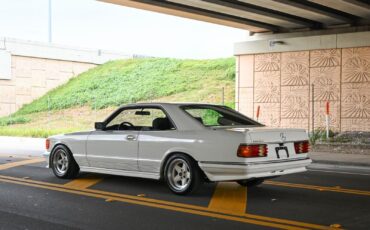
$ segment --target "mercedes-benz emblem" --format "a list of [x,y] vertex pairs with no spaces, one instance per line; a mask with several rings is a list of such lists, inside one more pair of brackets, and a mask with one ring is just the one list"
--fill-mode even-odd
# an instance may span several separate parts
[[284,133],[282,133],[284,132],[280,133],[280,137],[283,142],[286,140],[286,137]]

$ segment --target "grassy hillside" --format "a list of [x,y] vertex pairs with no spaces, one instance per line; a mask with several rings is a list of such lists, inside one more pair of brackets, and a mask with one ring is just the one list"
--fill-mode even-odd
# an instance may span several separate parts
[[186,60],[159,58],[148,58],[146,59],[136,59],[112,61],[83,73],[31,103],[24,106],[17,112],[8,117],[0,118],[0,135],[46,136],[54,133],[91,128],[93,121],[104,118],[116,107],[123,104],[148,101],[183,101],[218,103],[223,102],[232,105],[234,97],[235,58],[208,60]]

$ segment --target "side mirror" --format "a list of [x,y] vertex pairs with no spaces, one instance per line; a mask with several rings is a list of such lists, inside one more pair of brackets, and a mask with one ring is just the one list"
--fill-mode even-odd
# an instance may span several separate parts
[[95,122],[95,129],[98,130],[103,130],[105,128],[106,124],[103,122]]

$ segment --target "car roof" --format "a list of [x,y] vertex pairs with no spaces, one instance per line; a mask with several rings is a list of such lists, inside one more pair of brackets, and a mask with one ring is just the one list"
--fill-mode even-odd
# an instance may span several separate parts
[[137,106],[161,106],[172,105],[176,106],[193,105],[200,105],[217,106],[222,106],[224,105],[216,104],[201,103],[195,102],[142,102],[140,103],[136,103],[128,104],[120,106],[120,107]]
[[117,113],[123,109],[129,108],[146,107],[161,107],[167,112],[169,117],[171,118],[175,125],[178,130],[203,130],[207,128],[205,127],[192,117],[183,112],[182,113],[180,108],[179,110],[179,106],[188,105],[197,105],[218,106],[222,106],[220,105],[200,103],[180,103],[158,102],[150,102],[148,103],[135,103],[123,105],[121,106],[108,117],[105,121],[107,121],[112,116],[116,113]]

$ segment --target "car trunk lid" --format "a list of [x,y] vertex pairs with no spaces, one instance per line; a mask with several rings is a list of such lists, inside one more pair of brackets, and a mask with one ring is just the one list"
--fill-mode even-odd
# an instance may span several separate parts
[[296,154],[294,146],[295,142],[303,141],[308,139],[307,132],[303,129],[289,129],[277,128],[255,127],[251,128],[241,127],[237,127],[228,129],[228,130],[236,132],[241,132],[245,134],[245,138],[246,144],[252,144],[250,145],[259,144],[266,144],[268,148],[268,153],[267,157],[268,158],[264,157],[253,159],[257,161],[262,160],[278,160],[296,158],[302,157],[305,154]]

